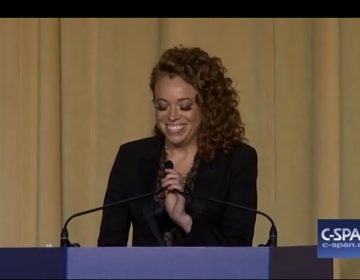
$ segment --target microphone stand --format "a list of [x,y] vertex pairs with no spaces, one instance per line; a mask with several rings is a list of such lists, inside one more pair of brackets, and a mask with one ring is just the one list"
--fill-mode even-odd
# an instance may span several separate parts
[[84,211],[76,213],[69,217],[64,224],[64,225],[61,232],[60,242],[60,246],[63,247],[80,247],[80,243],[71,243],[69,239],[69,235],[68,233],[67,226],[72,219],[76,217],[101,210],[113,207],[129,202],[149,197],[165,191],[167,189],[165,188],[159,190],[148,193],[143,194],[125,199],[108,204],[98,207]]
[[[61,232],[60,245],[62,247],[80,247],[79,243],[70,243],[67,227],[70,221],[76,217],[101,210],[114,207],[125,203],[153,196],[160,193],[168,189],[164,188],[159,190],[148,193],[143,194],[125,199],[108,204],[98,207],[84,211],[76,213],[69,217],[64,224]],[[252,212],[256,214],[259,214],[265,217],[270,221],[271,225],[269,233],[269,238],[266,244],[261,244],[258,246],[264,246],[277,247],[277,230],[274,222],[272,218],[264,212],[251,208],[229,202],[224,201],[213,198],[207,197],[203,197],[195,195],[189,192],[182,192],[178,190],[171,190],[185,196],[189,196],[196,199],[208,201],[223,205],[227,205],[241,210]]]

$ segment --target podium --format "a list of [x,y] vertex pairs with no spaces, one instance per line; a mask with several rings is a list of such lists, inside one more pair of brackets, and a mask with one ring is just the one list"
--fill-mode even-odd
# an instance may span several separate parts
[[12,279],[77,279],[104,279],[108,278],[125,279],[170,279],[174,278],[181,279],[237,279],[241,278],[262,279],[296,278],[303,279],[333,279],[333,259],[317,259],[317,246],[297,246],[295,247],[135,247],[69,248],[0,248],[0,278]]

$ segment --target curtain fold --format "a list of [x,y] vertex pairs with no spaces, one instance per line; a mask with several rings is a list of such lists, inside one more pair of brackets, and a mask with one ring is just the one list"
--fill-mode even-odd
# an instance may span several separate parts
[[[314,87],[313,98],[314,108],[313,113],[314,127],[313,131],[314,139],[314,145],[313,149],[314,159],[314,164],[313,168],[315,191],[314,196],[316,199],[316,208],[317,218],[339,217],[340,203],[339,199],[340,189],[340,150],[341,146],[340,139],[340,65],[340,48],[339,35],[340,31],[338,19],[322,19],[314,21],[314,50],[313,54],[314,74]],[[324,196],[325,192],[328,195]]]
[[49,19],[40,21],[39,33],[40,31],[39,46],[39,74],[38,78],[39,84],[38,113],[38,174],[39,174],[37,195],[38,197],[38,211],[37,244],[41,245],[51,244],[55,247],[58,243],[58,237],[61,227],[61,203],[62,199],[61,192],[62,185],[61,170],[61,105],[60,71],[59,32],[59,20],[53,19]]

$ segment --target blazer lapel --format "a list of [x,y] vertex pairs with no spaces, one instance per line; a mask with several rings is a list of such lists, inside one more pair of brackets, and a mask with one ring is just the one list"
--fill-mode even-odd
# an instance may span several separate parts
[[144,204],[143,209],[144,218],[147,222],[148,225],[151,230],[151,231],[159,244],[159,245],[164,246],[166,245],[161,233],[156,219],[155,216],[163,211],[163,206],[159,205],[154,201]]
[[[140,163],[140,172],[139,176],[142,183],[142,190],[146,193],[151,192],[156,190],[156,185],[155,187],[157,177],[161,153],[162,149],[162,144],[160,140],[154,147],[151,151],[146,151],[143,158]],[[152,232],[154,236],[160,245],[165,246],[165,243],[160,232],[157,221],[155,217],[157,213],[158,215],[163,209],[159,203],[155,202],[153,198],[151,197],[144,201],[142,209],[143,213],[143,216]]]
[[195,186],[193,192],[193,197],[190,203],[190,208],[194,217],[199,219],[203,218],[203,214],[206,204],[206,199],[208,196],[210,188],[211,190],[214,184],[215,164],[213,161],[207,162],[200,161],[197,174],[195,181]]

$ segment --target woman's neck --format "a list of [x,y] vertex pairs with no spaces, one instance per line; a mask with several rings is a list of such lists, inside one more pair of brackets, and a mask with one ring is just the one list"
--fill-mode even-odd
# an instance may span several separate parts
[[171,145],[166,145],[165,143],[165,150],[167,159],[171,160],[173,162],[175,170],[184,176],[186,176],[189,171],[190,171],[192,166],[193,166],[195,156],[196,156],[197,151],[197,147],[196,145],[183,147],[178,147]]

